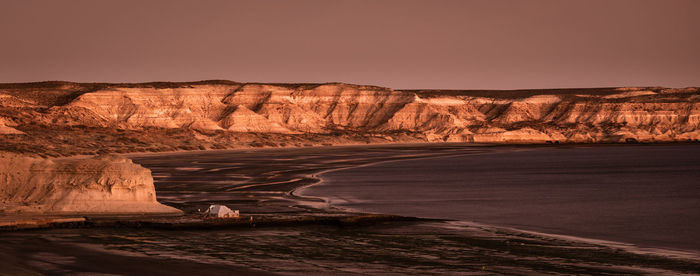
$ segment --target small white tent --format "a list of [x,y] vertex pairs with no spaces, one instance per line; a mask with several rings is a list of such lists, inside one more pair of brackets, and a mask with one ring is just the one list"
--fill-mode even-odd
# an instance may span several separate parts
[[211,205],[207,211],[206,213],[207,217],[218,218],[232,218],[239,217],[239,211],[237,210],[232,210],[227,207],[223,205]]

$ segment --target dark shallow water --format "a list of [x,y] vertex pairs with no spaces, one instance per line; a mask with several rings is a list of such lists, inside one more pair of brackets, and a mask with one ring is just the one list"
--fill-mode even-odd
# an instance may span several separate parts
[[303,195],[327,197],[332,205],[366,211],[425,217],[464,220],[542,232],[632,243],[640,246],[700,251],[700,146],[689,145],[657,146],[615,146],[538,148],[453,157],[402,161],[329,172],[322,175],[324,182],[298,192]]
[[[643,254],[602,243],[590,243],[459,221],[385,221],[358,225],[331,224],[219,229],[160,230],[147,227],[56,229],[10,232],[0,232],[0,275],[64,274],[157,275],[257,275],[264,272],[298,275],[344,275],[348,274],[377,275],[532,275],[552,273],[571,275],[611,275],[700,273],[700,257],[696,254],[680,254],[651,250]],[[507,224],[554,233],[567,231],[527,223],[547,221],[548,210],[560,211],[576,203],[567,192],[561,192],[539,197],[535,202],[545,202],[552,208],[536,208],[536,204],[518,204],[507,201],[500,203],[507,207],[517,205],[509,216],[503,215],[496,203],[514,195],[523,198],[557,190],[541,183],[536,185],[524,180],[547,176],[558,179],[551,167],[564,166],[556,159],[580,151],[591,156],[575,158],[564,170],[584,178],[600,169],[590,169],[585,158],[600,159],[600,154],[621,151],[646,158],[656,150],[666,153],[656,155],[670,157],[669,152],[685,158],[689,167],[669,174],[668,169],[640,161],[640,170],[663,181],[678,183],[678,179],[696,178],[698,147],[612,147],[574,150],[546,147],[481,146],[453,144],[431,145],[407,145],[168,153],[132,157],[134,161],[152,170],[159,201],[182,209],[189,213],[212,204],[225,204],[241,211],[245,215],[306,215],[339,211],[334,208],[323,210],[298,206],[324,202],[313,198],[301,199],[288,192],[317,181],[312,175],[329,170],[361,166],[382,161],[435,156],[463,156],[458,158],[389,163],[327,174],[349,173],[355,179],[323,185],[312,188],[346,187],[345,206],[390,213],[475,220],[466,211]],[[690,219],[695,209],[673,212],[671,225],[676,230],[683,218],[691,229],[696,229],[698,219]],[[697,196],[697,189],[689,183],[685,192],[674,186],[671,198],[687,197],[690,205]],[[620,175],[619,169],[609,164],[598,164],[612,175]],[[520,189],[500,189],[493,185],[495,179]],[[663,189],[654,189],[655,196],[664,196]],[[447,185],[450,181],[473,185]],[[566,187],[576,187],[575,182],[568,181]],[[681,209],[677,203],[666,208]],[[636,193],[622,193],[634,199]],[[334,203],[344,204],[336,196]],[[604,202],[612,199],[597,197]],[[577,225],[569,220],[565,225]],[[660,157],[663,164],[671,164]]]

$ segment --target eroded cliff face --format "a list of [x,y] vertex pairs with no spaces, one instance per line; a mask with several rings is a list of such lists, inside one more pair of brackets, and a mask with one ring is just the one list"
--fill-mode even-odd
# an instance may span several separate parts
[[[496,91],[433,91],[423,90],[399,91],[380,87],[343,84],[247,84],[228,82],[201,82],[195,83],[117,84],[91,84],[53,83],[43,86],[30,84],[0,87],[0,134],[11,135],[31,134],[39,126],[51,129],[81,128],[87,131],[106,129],[133,131],[181,130],[189,135],[185,140],[198,141],[231,140],[285,146],[275,141],[287,139],[332,144],[359,142],[404,141],[502,143],[538,143],[553,142],[568,143],[692,141],[700,138],[700,90],[696,88],[675,89],[655,88],[622,88]],[[247,139],[238,139],[252,133],[257,136]],[[198,143],[199,147],[207,148],[209,144]]]
[[0,116],[0,135],[3,134],[24,134],[24,133],[16,129],[11,126],[7,125],[7,123],[4,118],[1,118]]
[[120,156],[102,156],[89,159],[71,160],[56,160],[33,158],[14,154],[0,153],[0,213],[10,214],[14,213],[69,214],[83,213],[156,214],[180,214],[180,210],[160,204],[156,200],[156,196],[151,171]]

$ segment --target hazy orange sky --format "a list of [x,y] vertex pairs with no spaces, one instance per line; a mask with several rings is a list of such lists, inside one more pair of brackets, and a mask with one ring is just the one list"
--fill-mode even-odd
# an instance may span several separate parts
[[421,88],[492,89],[623,86],[664,86],[679,87],[700,85],[700,0],[634,0],[430,1],[315,1],[60,1],[0,0],[0,82],[18,82],[52,80],[96,82],[186,81],[208,79],[225,79],[250,82],[343,82],[380,85],[395,88]]

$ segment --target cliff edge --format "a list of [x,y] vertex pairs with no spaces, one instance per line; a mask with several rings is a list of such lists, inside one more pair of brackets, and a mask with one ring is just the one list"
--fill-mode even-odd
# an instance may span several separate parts
[[119,152],[207,149],[268,146],[273,147],[342,144],[405,142],[543,143],[695,142],[700,138],[700,88],[683,88],[641,87],[490,91],[486,90],[396,90],[381,87],[338,83],[312,84],[277,84],[239,83],[227,81],[204,81],[188,83],[88,84],[58,82],[0,84],[0,150],[54,156]]
[[158,203],[150,170],[132,162],[128,159],[114,155],[101,156],[88,159],[72,160],[65,160],[33,158],[7,153],[0,153],[0,214],[181,214],[180,210]]

